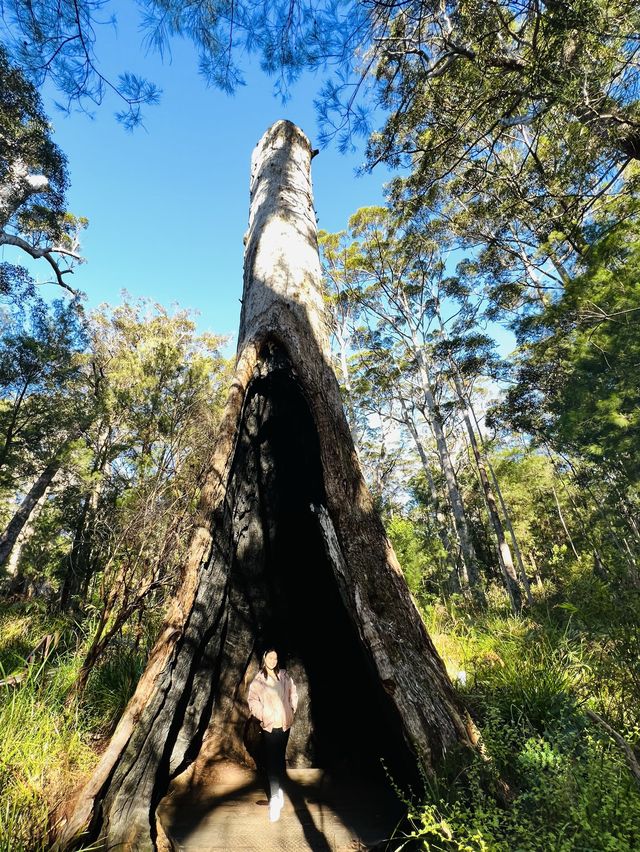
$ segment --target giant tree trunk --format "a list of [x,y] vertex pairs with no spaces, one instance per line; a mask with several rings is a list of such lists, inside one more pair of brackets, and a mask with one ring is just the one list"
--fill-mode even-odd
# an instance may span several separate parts
[[225,755],[249,761],[243,740],[247,722],[246,687],[256,670],[258,653],[273,642],[287,652],[289,666],[306,700],[294,727],[288,758],[294,762],[328,766],[341,762],[367,768],[386,758],[396,779],[412,778],[418,761],[428,773],[454,746],[473,747],[475,731],[457,698],[411,598],[395,556],[363,481],[329,357],[310,177],[311,147],[297,127],[281,120],[260,140],[252,161],[250,222],[246,239],[244,289],[237,363],[179,592],[173,603],[140,683],[92,777],[76,797],[59,843],[66,848],[92,839],[100,848],[155,849],[163,835],[155,811],[171,780],[188,767]]

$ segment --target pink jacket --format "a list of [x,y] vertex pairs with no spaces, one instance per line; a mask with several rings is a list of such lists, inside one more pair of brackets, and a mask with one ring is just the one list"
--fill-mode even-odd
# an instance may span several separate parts
[[[269,688],[268,680],[260,670],[250,685],[248,692],[248,703],[251,714],[259,720],[263,729],[269,732],[273,730],[275,718],[278,709],[276,704],[279,700],[273,689]],[[283,696],[284,718],[283,731],[288,730],[292,724],[298,701],[297,691],[294,682],[284,669],[280,669],[278,677],[283,686]]]

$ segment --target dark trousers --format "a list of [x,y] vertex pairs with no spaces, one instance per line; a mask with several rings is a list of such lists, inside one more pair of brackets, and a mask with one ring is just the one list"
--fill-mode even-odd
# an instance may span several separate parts
[[265,766],[268,780],[270,797],[273,797],[277,795],[281,785],[284,781],[286,777],[286,767],[285,756],[290,730],[285,731],[281,728],[275,728],[270,732],[263,730],[262,732]]

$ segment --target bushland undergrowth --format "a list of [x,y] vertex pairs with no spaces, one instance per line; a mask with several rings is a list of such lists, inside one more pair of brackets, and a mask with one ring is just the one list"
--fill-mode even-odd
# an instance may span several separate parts
[[[57,806],[95,764],[106,739],[113,730],[142,672],[146,654],[128,643],[126,634],[94,669],[82,699],[73,698],[73,690],[90,633],[90,622],[80,624],[70,618],[49,615],[38,601],[0,606],[0,679],[8,678],[13,673],[23,677],[18,684],[0,686],[0,852],[37,851],[50,848],[49,833],[55,823]],[[25,668],[25,658],[44,635],[57,633],[57,645],[47,660],[38,660]]]
[[446,602],[421,602],[426,623],[457,687],[462,692],[482,735],[486,759],[479,758],[463,769],[453,760],[437,780],[425,780],[425,793],[409,805],[413,837],[430,850],[455,850],[459,852],[513,852],[517,850],[632,850],[640,848],[640,786],[629,769],[622,749],[602,727],[587,715],[590,709],[606,720],[639,755],[640,659],[638,652],[638,596],[626,588],[624,606],[614,591],[578,565],[561,593],[550,584],[536,591],[536,604],[524,615],[515,619],[505,607],[504,598],[497,594],[487,612],[479,613],[455,597]]
[[[420,600],[425,621],[454,681],[463,694],[483,737],[486,757],[462,768],[454,760],[437,778],[425,782],[425,792],[409,805],[413,840],[426,849],[470,852],[528,850],[631,850],[640,848],[640,790],[617,743],[586,714],[590,708],[599,714],[637,750],[640,743],[640,661],[637,624],[638,600],[627,589],[622,607],[615,592],[577,566],[562,594],[549,583],[536,590],[536,604],[521,617],[512,617],[500,592],[495,593],[486,612],[475,611],[461,598]],[[20,684],[0,688],[0,851],[48,849],[48,836],[60,799],[91,769],[133,691],[144,665],[149,640],[125,633],[93,671],[82,699],[69,698],[91,631],[91,623],[48,614],[41,603],[4,604],[0,610],[0,663],[4,677],[24,669],[24,658],[45,633],[57,633],[60,641],[47,661],[34,663]],[[398,838],[398,848],[410,839]]]

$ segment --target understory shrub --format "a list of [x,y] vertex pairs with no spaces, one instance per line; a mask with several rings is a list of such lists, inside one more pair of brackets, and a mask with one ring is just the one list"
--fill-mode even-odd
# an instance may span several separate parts
[[[491,766],[478,757],[455,784],[448,780],[428,785],[424,802],[411,807],[412,838],[430,850],[454,850],[458,852],[566,852],[631,852],[640,848],[640,793],[620,754],[606,737],[586,726],[567,732],[560,725],[542,736],[517,723],[505,724],[492,717],[481,729]],[[493,791],[498,775],[509,776],[508,802],[500,799]],[[508,762],[510,771],[504,773]]]
[[[607,658],[595,623],[577,622],[576,606],[537,605],[536,612],[517,618],[490,610],[483,614],[466,612],[463,603],[441,604],[425,612],[426,623],[480,730],[486,754],[461,771],[455,762],[436,779],[425,780],[425,793],[420,802],[409,805],[413,832],[407,840],[426,849],[465,852],[624,852],[640,849],[640,791],[617,744],[588,718],[585,710],[590,706],[604,715],[628,696],[627,675],[619,677],[614,661]],[[632,746],[638,748],[638,725],[625,724],[619,730]],[[626,718],[635,718],[639,707],[631,702]],[[605,707],[600,700],[606,693],[609,702]],[[604,684],[603,671],[611,675]]]
[[[11,674],[19,675],[21,680],[0,687],[0,852],[38,852],[49,848],[48,833],[52,814],[64,795],[68,794],[97,761],[96,744],[112,732],[137,683],[145,662],[146,648],[137,653],[126,640],[113,648],[107,657],[94,668],[84,695],[80,701],[73,697],[72,690],[91,634],[90,627],[56,615],[49,615],[37,601],[0,607],[0,680]],[[26,665],[25,658],[44,635],[57,633],[58,643],[49,658]]]

